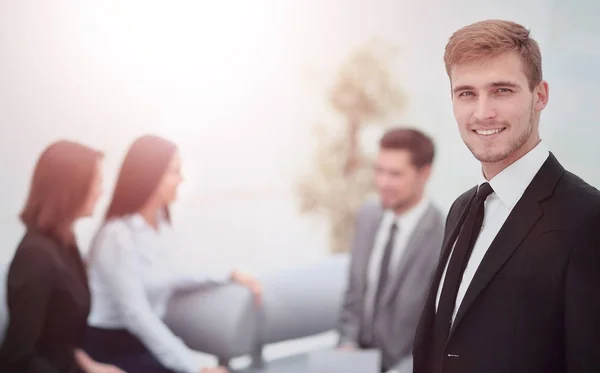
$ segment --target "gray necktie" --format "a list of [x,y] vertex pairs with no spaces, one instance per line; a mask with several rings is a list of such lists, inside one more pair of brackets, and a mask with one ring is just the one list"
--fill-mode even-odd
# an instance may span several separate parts
[[375,300],[374,304],[375,308],[374,313],[374,320],[378,313],[379,304],[381,300],[382,295],[389,279],[390,271],[390,261],[393,252],[395,239],[397,232],[397,225],[395,221],[390,228],[388,239],[384,249],[384,253],[382,258],[380,267],[379,272],[379,278]]

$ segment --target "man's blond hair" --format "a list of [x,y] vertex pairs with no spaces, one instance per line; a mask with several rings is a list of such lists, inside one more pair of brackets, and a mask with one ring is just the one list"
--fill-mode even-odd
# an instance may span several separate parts
[[467,63],[492,58],[511,51],[515,51],[520,55],[528,81],[530,91],[542,80],[542,61],[540,49],[538,43],[530,37],[530,31],[521,25],[514,22],[502,20],[486,20],[468,25],[456,31],[450,38],[445,49],[444,60],[447,72],[450,77],[452,65]]

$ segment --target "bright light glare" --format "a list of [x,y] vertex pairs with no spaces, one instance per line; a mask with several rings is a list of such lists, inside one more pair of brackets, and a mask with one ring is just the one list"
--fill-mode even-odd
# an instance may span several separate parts
[[[196,110],[201,106],[209,108],[211,113],[218,114],[215,110],[228,110],[224,102],[235,100],[246,94],[252,95],[248,88],[253,86],[255,76],[262,76],[271,67],[264,61],[273,60],[277,35],[270,30],[274,16],[272,6],[266,6],[265,1],[221,1],[217,2],[148,0],[126,1],[103,1],[90,3],[83,26],[87,30],[90,52],[120,78],[127,81],[152,100],[160,102],[169,116],[169,121],[175,120],[170,116],[176,113],[184,119],[188,118],[185,107],[192,107]],[[197,124],[191,128],[170,127],[180,135],[182,130],[188,131],[197,128]]]
[[[213,154],[218,153],[223,139],[227,139],[229,148],[247,150],[249,127],[247,112],[264,105],[265,98],[257,94],[257,87],[264,86],[275,69],[281,68],[276,59],[284,39],[276,12],[282,9],[274,1],[174,1],[123,0],[119,1],[96,1],[81,5],[83,40],[88,52],[102,69],[108,69],[110,75],[156,111],[161,112],[164,129],[160,132],[179,143],[185,165],[192,165],[194,169],[186,175],[186,189],[195,189],[198,166],[205,167]],[[234,162],[239,162],[240,153],[230,152],[223,155],[232,159],[219,159],[219,164],[207,166],[225,169]],[[229,136],[232,132],[246,128],[244,136]]]

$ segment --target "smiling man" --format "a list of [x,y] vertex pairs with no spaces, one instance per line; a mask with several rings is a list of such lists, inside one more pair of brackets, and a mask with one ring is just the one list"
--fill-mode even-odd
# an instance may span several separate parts
[[463,194],[453,203],[447,219],[441,257],[417,330],[413,353],[415,373],[501,373],[567,373],[600,372],[600,192],[563,168],[541,139],[539,134],[540,114],[548,103],[549,85],[542,77],[541,54],[538,45],[523,26],[509,21],[489,20],[469,25],[454,33],[447,44],[444,58],[450,81],[453,110],[464,143],[482,164],[479,184]]

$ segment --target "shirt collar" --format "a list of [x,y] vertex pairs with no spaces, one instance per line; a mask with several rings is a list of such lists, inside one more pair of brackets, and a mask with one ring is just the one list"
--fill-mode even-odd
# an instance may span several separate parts
[[418,222],[424,214],[429,206],[429,200],[427,197],[423,196],[419,202],[414,206],[410,209],[399,215],[396,215],[393,210],[389,209],[385,211],[384,218],[385,224],[390,227],[395,221],[399,229],[412,229],[412,227],[416,226]]
[[[549,156],[549,151],[544,143],[540,142],[533,149],[503,170],[489,181],[490,185],[499,199],[506,207],[511,208],[515,205]],[[478,185],[488,182],[481,171]]]
[[[137,212],[132,214],[125,217],[125,220],[129,222],[130,226],[137,231],[145,231],[150,230],[154,231],[154,228],[152,228],[141,214]],[[166,218],[162,212],[157,212],[157,219],[159,231],[162,231],[168,224]]]

